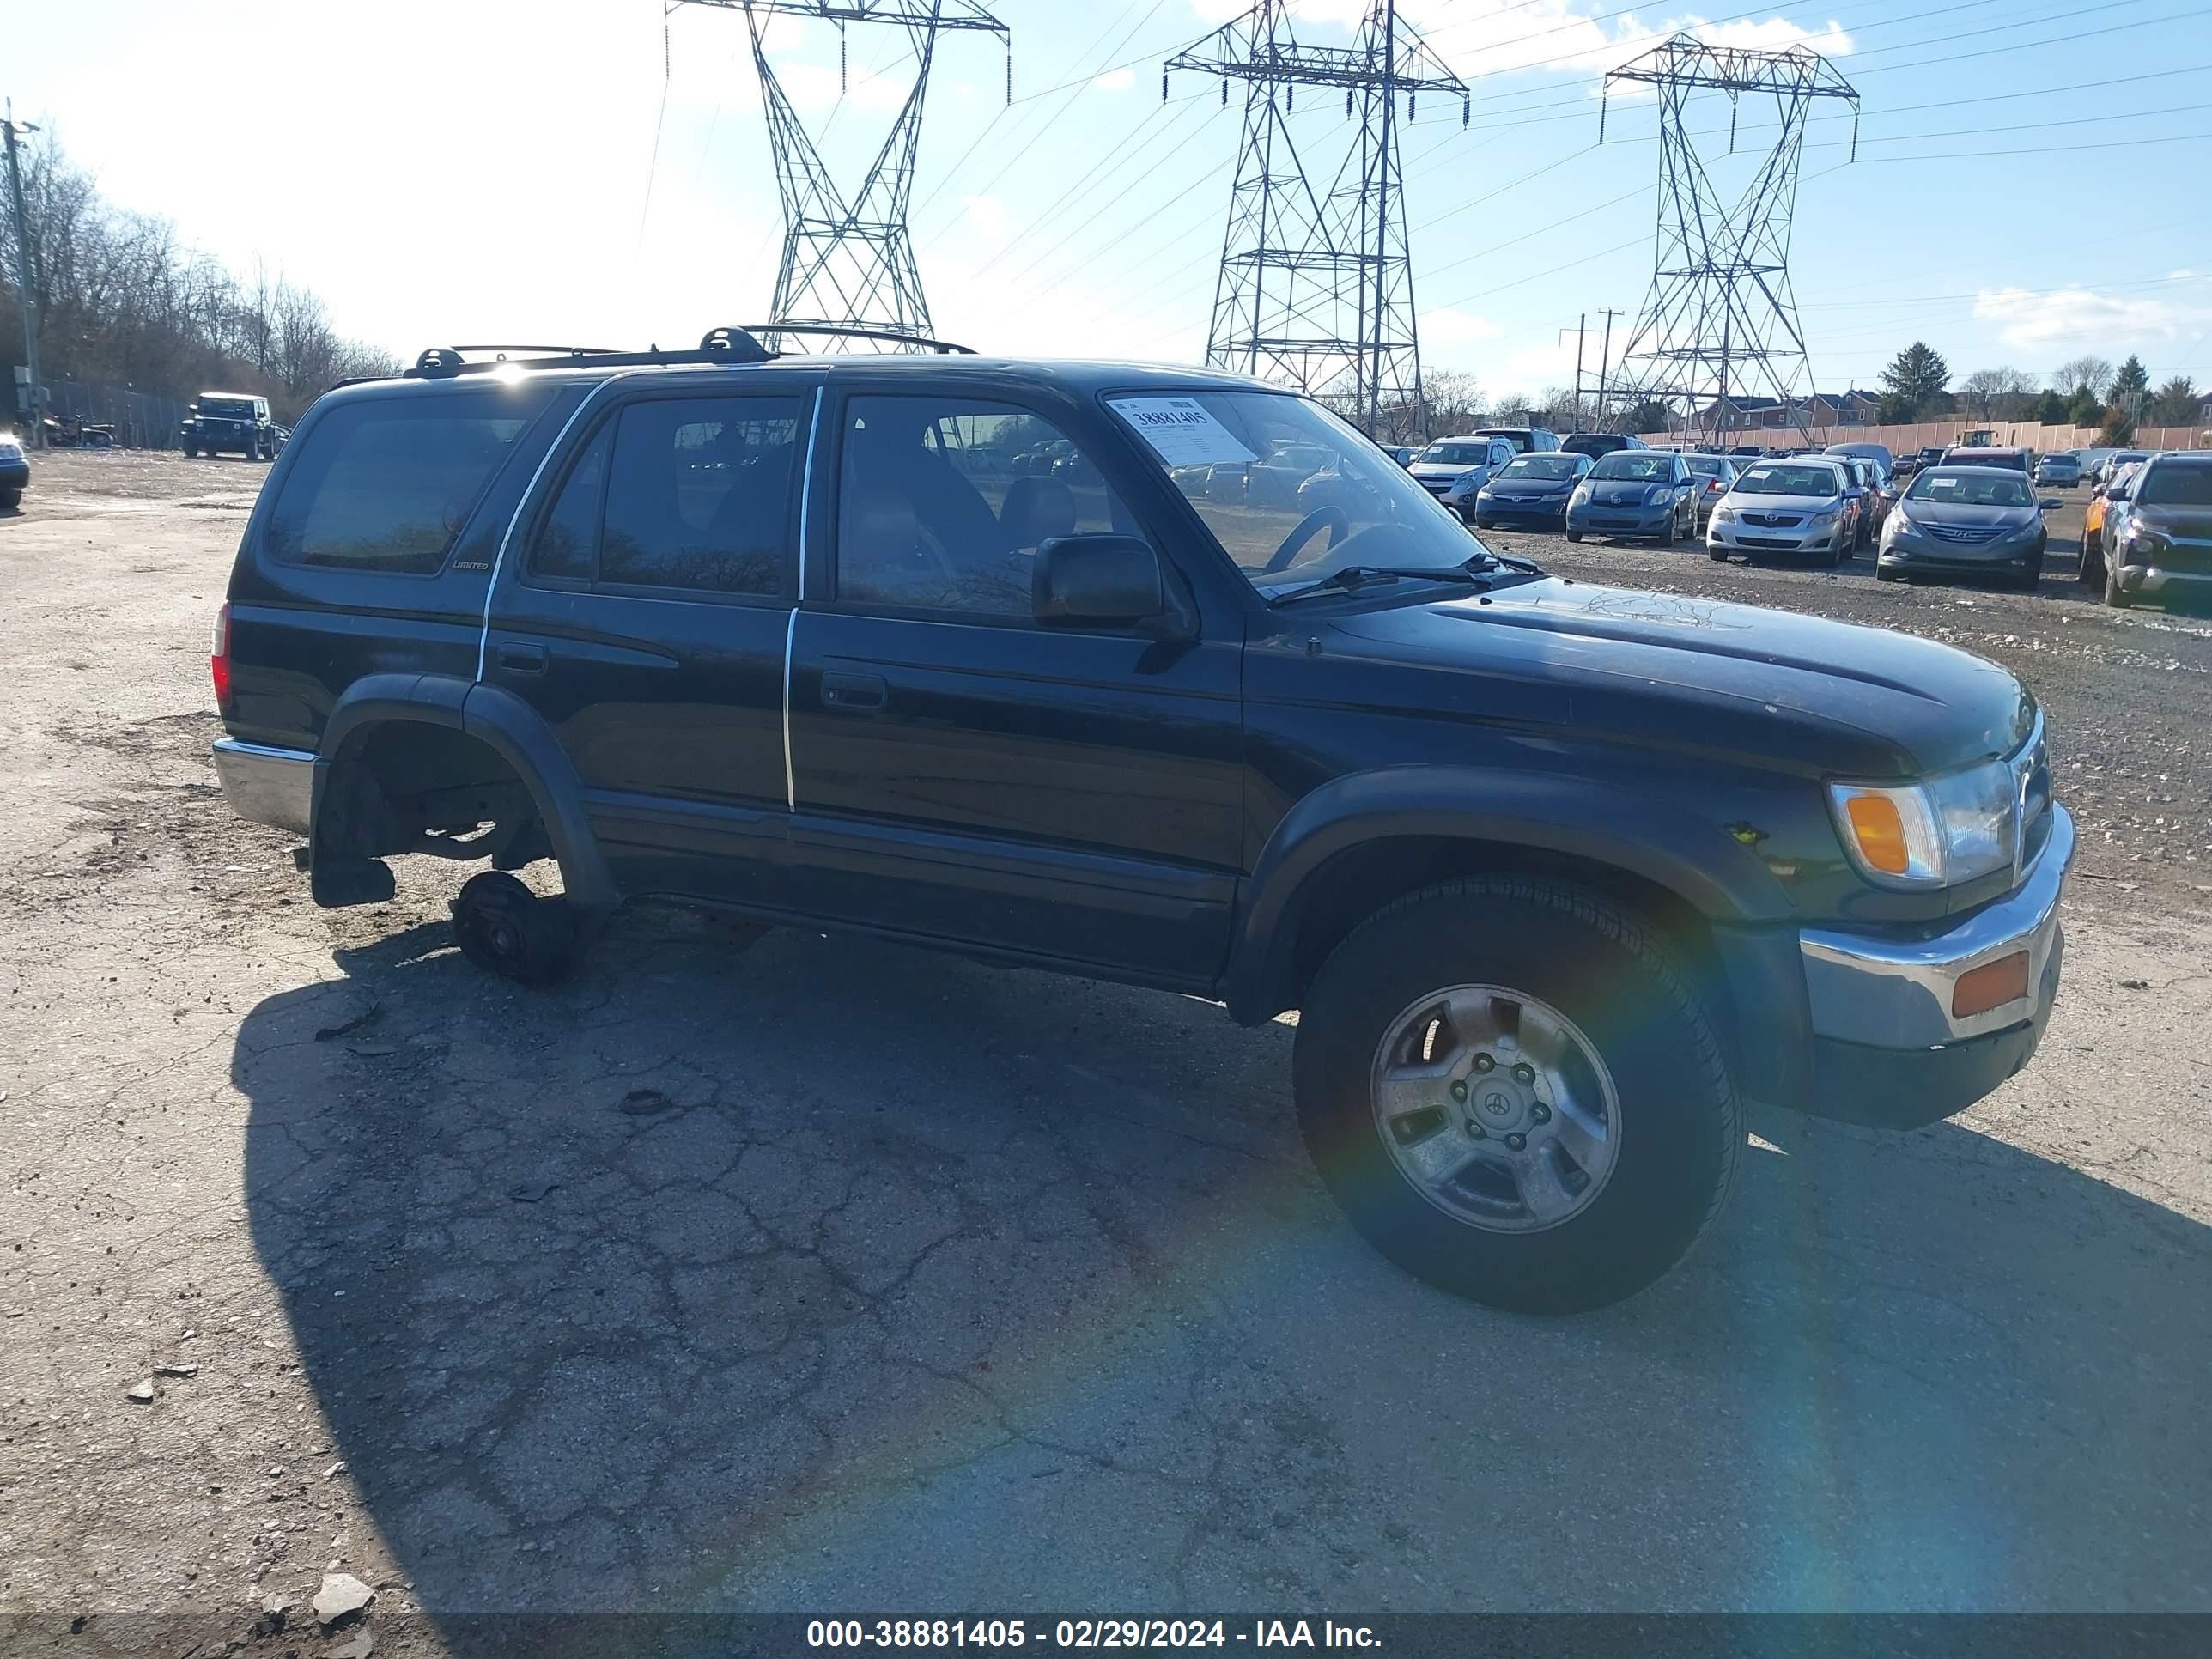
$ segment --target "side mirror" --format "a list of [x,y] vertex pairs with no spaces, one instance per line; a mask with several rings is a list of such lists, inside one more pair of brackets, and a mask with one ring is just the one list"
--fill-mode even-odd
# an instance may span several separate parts
[[1033,618],[1042,623],[1133,623],[1159,617],[1164,607],[1160,557],[1150,544],[1136,537],[1115,533],[1095,533],[1050,538],[1038,546],[1032,568]]
[[2047,512],[2058,509],[2063,506],[2063,501],[2057,497],[2048,497],[2040,499],[2037,504],[2039,512]]

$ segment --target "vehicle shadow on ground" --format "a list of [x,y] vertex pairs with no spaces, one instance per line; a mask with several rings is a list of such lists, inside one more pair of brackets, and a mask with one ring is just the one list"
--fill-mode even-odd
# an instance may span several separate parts
[[[427,925],[340,957],[344,978],[269,998],[244,1022],[232,1075],[252,1101],[243,1176],[252,1231],[351,1479],[421,1603],[460,1652],[504,1651],[515,1612],[1370,1608],[2179,1607],[2203,1604],[2202,1433],[2212,1229],[1954,1125],[1898,1137],[1790,1119],[1763,1126],[1737,1204],[1691,1264],[1628,1305],[1576,1321],[1518,1320],[1445,1297],[1391,1270],[1346,1231],[1317,1187],[1289,1121],[1287,1026],[1244,1030],[1191,1000],[947,960],[861,940],[779,933],[738,956],[700,926],[625,920],[571,986],[532,994],[479,975]],[[620,1629],[591,1626],[592,1651],[623,1650]]]

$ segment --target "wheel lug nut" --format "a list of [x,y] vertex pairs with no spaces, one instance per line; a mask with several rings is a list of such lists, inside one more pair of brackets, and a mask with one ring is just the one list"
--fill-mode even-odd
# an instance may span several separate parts
[[1515,1081],[1526,1085],[1534,1083],[1535,1074],[1532,1066],[1524,1062],[1515,1065],[1512,1068],[1511,1075]]
[[1463,1103],[1468,1097],[1468,1086],[1464,1079],[1454,1081],[1450,1085],[1449,1092],[1455,1101]]
[[1474,1070],[1480,1073],[1486,1073],[1493,1069],[1496,1062],[1492,1056],[1486,1054],[1479,1054],[1474,1060]]
[[1550,1109],[1540,1102],[1531,1106],[1531,1116],[1533,1122],[1540,1123],[1547,1122],[1552,1115]]
[[1480,1123],[1470,1123],[1468,1127],[1468,1131],[1471,1138],[1480,1140],[1486,1138],[1486,1132]]
[[1524,1150],[1526,1144],[1526,1137],[1520,1133],[1512,1133],[1505,1136],[1505,1142],[1509,1148],[1514,1151]]

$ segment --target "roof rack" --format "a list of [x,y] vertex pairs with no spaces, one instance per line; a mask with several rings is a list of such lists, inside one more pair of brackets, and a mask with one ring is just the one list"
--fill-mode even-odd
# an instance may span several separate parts
[[[953,343],[884,330],[826,324],[771,323],[709,330],[696,349],[664,350],[655,346],[641,351],[570,346],[484,344],[429,348],[421,353],[413,367],[402,372],[402,378],[444,379],[518,368],[587,367],[606,368],[764,362],[780,355],[762,344],[758,335],[794,335],[871,340],[904,345],[940,354],[975,355],[972,348]],[[464,352],[494,353],[490,358],[469,361]],[[526,362],[517,362],[508,353],[530,354]]]
[[[492,347],[430,348],[420,354],[414,367],[403,372],[403,378],[442,379],[523,367],[539,368],[578,367],[606,368],[764,362],[775,357],[750,332],[736,327],[709,330],[695,350],[663,350],[656,346],[643,351],[606,350],[587,348]],[[503,356],[472,362],[462,357],[462,350],[528,351],[544,353],[523,364]]]
[[973,347],[899,331],[842,325],[783,322],[746,325],[746,331],[755,335],[777,335],[790,334],[872,340],[922,348],[939,354],[976,355]]

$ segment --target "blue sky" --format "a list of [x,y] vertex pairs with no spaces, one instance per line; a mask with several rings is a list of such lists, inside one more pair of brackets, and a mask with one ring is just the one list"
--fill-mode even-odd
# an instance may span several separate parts
[[[1810,44],[1830,55],[1864,100],[1856,164],[1845,113],[1816,119],[1808,137],[1791,264],[1815,375],[1822,388],[1868,383],[1899,345],[1925,337],[1960,374],[2002,365],[2039,374],[2085,351],[2212,381],[2212,11],[2197,0],[1827,0],[1815,5],[1620,8],[1607,0],[1399,0],[1475,94],[1468,131],[1455,103],[1425,101],[1405,136],[1407,198],[1425,364],[1473,372],[1490,392],[1533,392],[1571,380],[1577,313],[1637,309],[1650,282],[1658,166],[1654,105],[1616,96],[1598,146],[1600,76],[1680,27],[1735,45]],[[461,0],[201,6],[89,0],[15,9],[0,83],[21,118],[51,122],[117,204],[173,219],[184,240],[243,268],[257,258],[323,293],[341,327],[407,355],[431,343],[482,337],[664,343],[766,313],[781,231],[763,114],[739,16],[688,4],[664,20],[660,0]],[[1006,352],[1195,360],[1202,356],[1239,124],[1212,85],[1181,76],[1163,106],[1158,62],[1243,9],[1232,0],[995,0],[1013,35],[1013,106],[1001,46],[986,34],[947,36],[938,52],[913,218],[925,286],[940,334]],[[835,168],[856,174],[905,91],[903,30],[854,29],[841,93],[836,30],[793,22],[774,36],[775,61]],[[1340,42],[1361,0],[1304,0],[1301,33]],[[1320,146],[1345,124],[1318,95],[1308,121]],[[228,130],[262,131],[263,155],[239,161]],[[1759,141],[1747,103],[1741,147]]]

